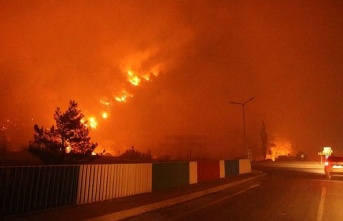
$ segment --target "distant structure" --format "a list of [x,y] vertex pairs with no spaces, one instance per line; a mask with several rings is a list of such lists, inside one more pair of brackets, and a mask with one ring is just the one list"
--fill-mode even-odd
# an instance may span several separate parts
[[188,160],[202,158],[206,158],[207,154],[206,153],[206,149],[207,139],[205,136],[195,135],[170,135],[165,137],[165,142],[163,146],[165,150],[165,151],[171,154],[172,159],[183,160]]

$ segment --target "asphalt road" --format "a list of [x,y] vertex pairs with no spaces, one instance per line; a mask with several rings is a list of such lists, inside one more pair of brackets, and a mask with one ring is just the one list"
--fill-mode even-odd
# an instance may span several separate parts
[[202,221],[255,220],[290,220],[294,221],[301,220],[322,220],[335,221],[343,220],[343,178],[336,178],[332,180],[325,180],[322,169],[314,168],[299,169],[275,168],[264,168],[267,175],[264,179],[260,181],[229,189],[216,193],[194,200],[167,208],[151,212],[125,220],[133,221],[144,220],[183,220]]

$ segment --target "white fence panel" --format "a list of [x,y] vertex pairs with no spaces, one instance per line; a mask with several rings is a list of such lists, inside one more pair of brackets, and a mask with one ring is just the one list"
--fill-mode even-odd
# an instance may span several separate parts
[[114,164],[92,165],[81,165],[78,182],[77,200],[77,204],[89,203],[138,194],[142,193],[151,192],[152,186],[152,163],[147,163],[145,164]]

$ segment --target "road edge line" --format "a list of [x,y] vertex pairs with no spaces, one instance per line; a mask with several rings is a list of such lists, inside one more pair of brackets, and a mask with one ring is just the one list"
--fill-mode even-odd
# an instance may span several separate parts
[[267,174],[261,174],[251,177],[240,180],[215,187],[204,190],[189,194],[158,202],[125,210],[92,218],[85,220],[90,221],[100,221],[115,220],[119,220],[127,218],[141,214],[151,211],[170,206],[181,203],[201,197],[206,195],[224,190],[228,188],[248,182],[252,180],[260,178],[265,176]]

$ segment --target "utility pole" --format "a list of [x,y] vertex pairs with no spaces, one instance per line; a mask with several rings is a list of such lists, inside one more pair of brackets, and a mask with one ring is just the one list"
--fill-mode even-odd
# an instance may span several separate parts
[[246,137],[245,120],[245,106],[246,104],[254,99],[254,97],[253,97],[249,99],[244,102],[240,103],[242,102],[235,102],[231,101],[230,104],[240,105],[242,106],[243,118],[243,137],[244,147],[247,154],[248,159],[252,160],[251,159],[251,152],[248,148],[246,142]]

